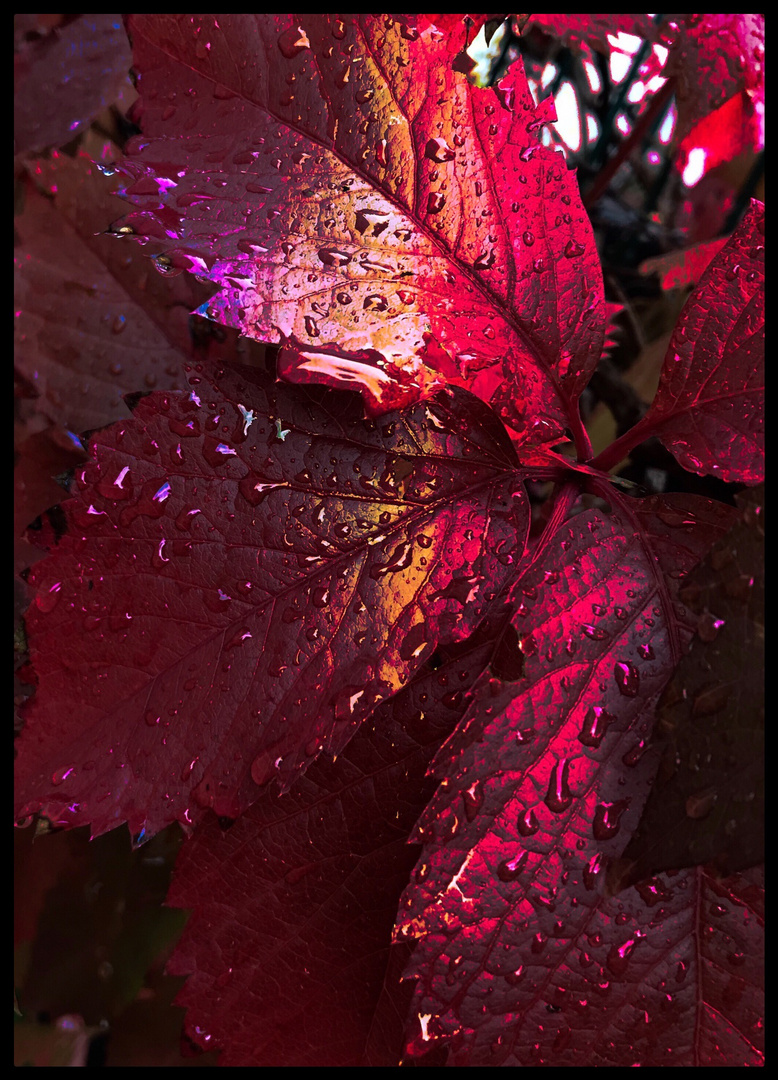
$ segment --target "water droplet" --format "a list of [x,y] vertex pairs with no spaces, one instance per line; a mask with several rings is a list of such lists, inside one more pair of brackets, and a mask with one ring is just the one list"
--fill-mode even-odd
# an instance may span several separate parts
[[519,877],[527,863],[529,856],[529,851],[522,851],[518,855],[511,859],[501,861],[497,868],[497,875],[502,882],[511,882],[515,880]]
[[595,838],[599,841],[604,841],[616,835],[619,830],[621,817],[629,805],[631,800],[627,798],[612,803],[606,802],[598,804],[595,810],[592,831]]
[[[278,488],[288,487],[288,484],[279,482],[269,482],[260,480],[255,476],[249,475],[239,480],[238,487],[241,495],[253,506],[257,506],[267,495],[272,490]],[[198,511],[189,511],[189,514],[200,512]]]
[[36,605],[42,612],[47,613],[51,612],[57,604],[62,584],[58,582],[50,586],[44,586],[36,595]]
[[446,162],[454,159],[455,155],[455,151],[441,138],[431,138],[427,143],[425,149],[425,156],[429,159],[436,162]]
[[350,262],[351,256],[345,252],[334,248],[325,247],[318,250],[318,258],[324,265],[337,267],[342,266]]
[[544,800],[549,809],[555,813],[561,813],[571,805],[573,797],[569,787],[569,778],[570,762],[568,758],[562,758],[553,766],[546,795]]
[[60,786],[75,770],[75,766],[69,765],[56,770],[51,777],[51,782],[53,786]]
[[426,212],[429,214],[436,214],[445,206],[445,196],[439,192],[433,192],[428,195],[427,206]]
[[493,266],[496,260],[495,250],[491,249],[481,253],[474,262],[474,268],[478,270],[488,270]]
[[620,946],[613,945],[609,951],[606,961],[608,967],[613,975],[619,977],[624,975],[627,969],[629,960],[637,944],[637,937],[630,939]]
[[484,795],[480,781],[476,781],[468,788],[462,792],[462,796],[466,817],[468,822],[472,822],[477,815],[483,802]]
[[280,50],[285,58],[289,59],[293,58],[306,49],[310,49],[310,43],[304,31],[299,28],[289,28],[280,35],[278,39],[278,45]]
[[539,829],[539,823],[533,808],[526,809],[524,814],[519,816],[517,823],[518,832],[525,837],[535,834]]
[[583,882],[586,889],[590,891],[596,889],[597,879],[604,868],[604,863],[601,853],[598,852],[592,857],[583,871]]
[[527,247],[534,245],[535,241],[535,235],[530,231],[524,231],[522,238],[524,243]]
[[704,819],[711,811],[717,801],[718,795],[717,791],[713,788],[709,788],[691,795],[687,798],[685,808],[687,816],[694,820]]
[[578,257],[584,253],[585,249],[582,245],[571,239],[567,243],[564,249],[564,256],[570,259]]
[[582,624],[582,632],[588,637],[593,640],[598,641],[604,640],[608,636],[606,630],[600,627],[595,626],[591,624]]
[[639,689],[639,673],[633,664],[628,662],[619,662],[614,665],[614,676],[618,689],[624,696],[631,697],[637,696]]
[[695,718],[712,715],[723,710],[727,704],[732,691],[732,685],[724,683],[716,683],[703,688],[696,694],[693,702],[691,715]]
[[579,741],[586,746],[594,748],[599,747],[607,731],[608,726],[615,721],[616,717],[600,706],[592,706],[587,711],[582,728],[578,736]]

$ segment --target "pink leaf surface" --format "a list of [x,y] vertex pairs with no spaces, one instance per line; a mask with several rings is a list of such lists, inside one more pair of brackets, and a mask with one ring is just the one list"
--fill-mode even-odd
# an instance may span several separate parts
[[176,1002],[187,1007],[186,1032],[198,1047],[223,1049],[221,1066],[396,1066],[401,1055],[411,987],[399,985],[399,974],[407,958],[407,945],[389,946],[399,898],[418,853],[406,840],[435,783],[423,776],[434,751],[462,713],[471,684],[492,657],[494,631],[484,625],[467,640],[446,649],[446,660],[433,671],[426,669],[372,715],[334,763],[321,760],[283,797],[267,790],[237,822],[220,824],[210,816],[182,849],[167,902],[193,911],[168,967],[169,973],[190,976]]
[[676,76],[679,118],[676,136],[681,142],[698,123],[744,89],[764,118],[764,40],[765,30],[763,13],[715,13],[674,16],[675,22],[664,28],[667,44],[671,46],[667,74]]
[[70,141],[90,123],[98,112],[107,105],[132,97],[132,89],[127,78],[131,57],[120,15],[97,14],[65,19],[42,36],[43,24],[20,24],[14,59],[14,134],[16,151],[39,151],[51,146],[59,147]]
[[728,481],[757,484],[764,476],[764,205],[752,199],[751,207],[724,247],[713,259],[690,297],[673,332],[664,361],[658,391],[644,419],[597,458],[596,465],[607,469],[623,457],[625,445],[630,447],[655,434],[685,468],[702,475],[711,474]]
[[516,64],[498,89],[477,90],[451,65],[462,45],[461,34],[409,26],[393,16],[357,15],[347,23],[329,16],[145,16],[133,16],[129,24],[141,95],[138,118],[144,133],[120,167],[130,179],[125,196],[139,207],[125,222],[154,245],[167,267],[192,269],[223,287],[207,308],[212,317],[256,338],[351,356],[375,349],[371,363],[392,379],[407,401],[434,387],[436,369],[425,373],[425,352],[430,334],[449,355],[452,369],[496,404],[516,431],[545,442],[569,427],[578,432],[576,401],[600,355],[604,324],[601,271],[574,175],[556,152],[539,144],[540,128],[554,116],[534,106],[521,66]]
[[40,684],[27,715],[18,761],[18,817],[38,809],[61,824],[91,823],[96,834],[127,820],[133,832],[155,831],[173,819],[191,823],[206,806],[234,818],[255,800],[261,787],[277,776],[285,787],[323,748],[337,754],[375,704],[395,691],[434,649],[438,639],[467,636],[521,554],[528,518],[521,471],[507,436],[490,411],[465,391],[383,419],[379,426],[359,418],[358,397],[277,386],[252,369],[210,374],[199,364],[188,395],[153,394],[139,400],[132,418],[93,437],[89,461],[64,507],[69,528],[58,548],[29,575],[37,597],[27,616],[28,637]]
[[[422,1029],[412,1034],[411,1052],[420,1053],[429,1039],[452,1038],[456,1064],[479,1064],[518,1055],[517,1064],[541,1064],[552,1050],[559,1025],[537,1028],[538,1020],[559,1007],[551,992],[556,982],[564,989],[571,960],[602,913],[605,870],[622,849],[638,821],[656,770],[656,752],[646,752],[654,705],[692,633],[675,598],[678,579],[694,565],[736,512],[721,517],[716,503],[680,498],[642,500],[621,509],[642,531],[623,530],[624,522],[592,512],[575,516],[546,541],[514,588],[515,615],[505,638],[507,652],[524,659],[509,672],[487,672],[476,687],[469,717],[438,754],[435,772],[444,779],[416,828],[425,848],[401,908],[396,937],[419,938],[407,975],[418,979],[413,1007]],[[610,916],[609,945],[617,950],[630,938]],[[675,584],[664,579],[664,566],[674,566]],[[584,1021],[590,1039],[597,1034],[591,1021]],[[577,1063],[579,1048],[574,1045],[569,1063]]]

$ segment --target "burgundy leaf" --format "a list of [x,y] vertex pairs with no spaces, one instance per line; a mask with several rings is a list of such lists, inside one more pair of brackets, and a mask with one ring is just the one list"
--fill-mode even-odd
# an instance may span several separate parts
[[690,297],[675,328],[666,354],[656,397],[644,418],[596,459],[595,464],[605,470],[621,460],[627,449],[655,434],[685,468],[702,475],[710,473],[724,480],[756,484],[764,477],[763,419],[764,365],[764,206],[752,199],[751,207],[720,253],[714,257]]
[[[613,496],[627,520],[589,512],[574,517],[547,538],[514,588],[513,648],[523,655],[519,685],[500,670],[485,674],[474,694],[469,718],[448,741],[435,762],[442,782],[416,829],[426,846],[408,890],[395,935],[420,938],[407,974],[418,978],[413,1013],[425,1019],[412,1039],[415,1053],[430,1039],[453,1038],[457,1064],[488,1062],[497,1039],[500,1056],[527,1041],[538,1042],[530,1013],[551,1004],[550,982],[564,980],[571,951],[577,949],[602,903],[602,889],[609,861],[619,855],[638,821],[656,770],[656,753],[645,753],[655,703],[690,637],[673,600],[679,581],[732,518],[726,512],[716,525],[716,505],[707,500],[689,500],[686,517],[667,525],[675,501],[655,498],[630,504]],[[657,520],[657,541],[632,529],[641,514],[645,524]],[[672,556],[677,580],[668,584],[661,569]],[[537,1063],[520,1050],[520,1064]]]
[[120,15],[96,14],[67,19],[41,37],[42,25],[25,23],[20,27],[14,60],[14,135],[16,151],[39,151],[51,146],[60,146],[69,142],[90,123],[98,112],[107,105],[132,98],[132,89],[127,80],[131,57]]
[[38,408],[55,421],[78,432],[102,426],[128,414],[121,394],[153,388],[182,389],[185,385],[183,363],[193,352],[188,326],[189,310],[203,300],[204,290],[192,280],[169,282],[154,272],[144,254],[96,231],[116,217],[119,204],[97,166],[84,158],[55,157],[30,166],[35,182],[51,196],[46,199],[28,183],[24,190],[24,210],[15,222],[20,241],[15,253],[15,365],[39,393]]
[[[167,902],[193,911],[168,967],[170,973],[190,976],[176,1003],[187,1006],[186,1033],[202,1049],[222,1048],[220,1066],[396,1066],[401,1054],[411,987],[398,985],[408,947],[389,944],[398,902],[418,853],[405,842],[435,783],[424,775],[431,756],[465,709],[467,691],[491,658],[490,628],[483,626],[471,638],[448,649],[445,663],[423,673],[374,713],[335,762],[316,761],[290,792],[280,797],[267,790],[236,823],[206,819],[181,852]],[[396,953],[402,962],[390,981]]]
[[632,882],[658,871],[701,863],[715,863],[720,873],[732,873],[764,860],[764,537],[762,515],[763,491],[747,491],[745,518],[716,543],[704,561],[685,579],[680,593],[697,625],[691,652],[684,658],[664,695],[658,715],[663,757],[657,782],[647,803],[638,829],[628,845],[612,884]]
[[26,618],[31,653],[40,681],[19,746],[17,817],[38,809],[59,824],[90,823],[97,834],[127,819],[133,832],[155,831],[171,820],[193,821],[207,805],[234,818],[255,800],[261,787],[277,776],[284,787],[323,749],[339,753],[363,717],[395,691],[434,649],[438,639],[466,637],[521,555],[527,524],[526,498],[511,443],[489,409],[464,390],[383,419],[380,425],[362,419],[357,396],[282,387],[250,369],[212,375],[198,364],[189,395],[152,394],[138,401],[133,418],[93,437],[89,461],[64,507],[69,529],[58,548],[29,575],[37,597]]
[[[322,15],[131,16],[135,68],[140,72],[142,137],[120,167],[130,179],[125,194],[138,208],[124,223],[155,246],[162,268],[190,269],[223,287],[207,308],[210,316],[264,342],[291,342],[317,354],[320,374],[330,365],[330,377],[349,387],[394,381],[396,392],[367,398],[373,411],[428,393],[441,382],[474,377],[473,390],[497,404],[516,431],[538,442],[556,438],[566,427],[580,433],[576,402],[600,355],[604,320],[601,271],[575,178],[558,153],[538,142],[542,125],[554,119],[551,101],[536,110],[520,64],[496,90],[476,91],[452,65],[462,41],[430,24],[423,31],[392,16],[355,15],[348,23]],[[454,375],[428,362],[430,334],[448,354]]]

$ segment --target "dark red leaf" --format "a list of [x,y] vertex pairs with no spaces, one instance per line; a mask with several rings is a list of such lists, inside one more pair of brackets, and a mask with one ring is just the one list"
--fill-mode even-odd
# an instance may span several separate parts
[[[565,987],[571,951],[583,948],[583,938],[598,916],[607,866],[621,852],[638,821],[656,770],[656,752],[645,753],[655,703],[691,635],[674,600],[680,580],[733,517],[708,500],[689,500],[687,515],[678,515],[677,500],[654,498],[633,503],[613,496],[626,518],[590,512],[574,517],[547,539],[515,586],[513,625],[523,657],[522,683],[505,682],[492,670],[476,688],[469,718],[444,745],[435,765],[443,781],[416,828],[425,848],[405,900],[396,935],[419,938],[408,974],[418,979],[413,1012],[424,1020],[412,1037],[413,1053],[431,1039],[452,1038],[456,1064],[482,1064],[516,1052],[522,1065],[543,1063],[555,1040],[555,1023],[538,1033],[535,1015],[555,1004],[553,984]],[[616,923],[608,941],[620,947],[626,941]],[[672,562],[676,578],[666,581],[662,565]],[[596,1037],[596,1026],[586,1021],[588,1037]],[[540,1044],[539,1061],[528,1046]],[[578,1063],[577,1046],[568,1063]]]
[[127,77],[131,61],[126,35],[119,14],[83,15],[50,28],[40,24],[21,23],[17,29],[14,62],[14,135],[16,152],[43,149],[68,143],[87,126],[101,109],[115,102],[126,104],[133,95]]
[[150,388],[181,389],[186,385],[182,365],[193,352],[188,326],[189,310],[203,300],[204,289],[191,279],[171,283],[155,273],[143,253],[97,231],[117,216],[119,204],[97,165],[82,157],[71,159],[63,155],[30,164],[30,174],[49,198],[44,198],[29,182],[24,189],[24,212],[14,221],[21,241],[15,251],[15,366],[39,393],[38,406],[50,419],[77,432],[97,428],[128,414],[121,394]]
[[261,787],[276,776],[285,787],[323,748],[337,754],[375,704],[398,690],[441,640],[469,634],[521,555],[528,519],[526,498],[511,443],[489,409],[463,390],[376,423],[362,420],[357,396],[276,386],[256,371],[210,374],[199,364],[188,396],[155,393],[138,401],[133,418],[93,437],[90,460],[64,508],[69,530],[53,554],[29,575],[37,597],[27,616],[28,637],[41,684],[28,713],[18,760],[18,817],[37,809],[61,824],[91,823],[96,834],[128,819],[133,832],[157,830],[171,820],[193,821],[207,806],[234,818],[255,800]]
[[684,657],[657,713],[663,758],[658,780],[648,800],[638,830],[627,847],[613,883],[635,881],[657,871],[702,863],[715,863],[721,873],[731,873],[764,861],[764,572],[763,491],[748,491],[744,522],[737,522],[684,581],[681,594],[697,626],[690,654]]
[[[132,16],[130,27],[142,96],[138,118],[145,132],[120,167],[130,179],[125,195],[139,208],[125,222],[163,254],[162,267],[189,268],[223,287],[207,308],[210,316],[253,337],[345,358],[337,367],[352,386],[389,376],[408,401],[453,378],[427,362],[429,334],[447,351],[456,372],[501,409],[515,429],[539,442],[555,438],[566,428],[580,430],[575,403],[601,353],[604,319],[601,274],[589,223],[564,158],[539,142],[542,125],[554,118],[547,102],[536,110],[520,64],[496,90],[478,91],[451,64],[462,43],[431,24],[421,31],[391,16],[356,15],[346,24],[333,15],[171,16]],[[371,349],[373,374],[342,365]]]
[[720,253],[714,257],[690,297],[675,328],[664,361],[659,387],[649,410],[641,421],[598,457],[595,464],[605,469],[622,459],[626,446],[631,447],[655,434],[685,468],[702,475],[711,474],[725,480],[756,484],[764,477],[764,205],[753,199],[749,210]]
[[[433,752],[465,708],[464,696],[490,659],[493,631],[484,625],[473,637],[446,650],[446,660],[433,671],[426,670],[373,714],[335,762],[317,761],[287,795],[266,791],[236,823],[206,819],[181,852],[167,902],[193,911],[167,970],[189,977],[176,1002],[187,1007],[186,1032],[203,1049],[223,1048],[220,1066],[396,1067],[402,1053],[405,1018],[410,1001],[410,986],[400,987],[399,976],[408,956],[406,945],[389,946],[398,901],[419,851],[405,842],[435,783],[424,774]],[[452,695],[458,693],[462,704],[452,709]]]

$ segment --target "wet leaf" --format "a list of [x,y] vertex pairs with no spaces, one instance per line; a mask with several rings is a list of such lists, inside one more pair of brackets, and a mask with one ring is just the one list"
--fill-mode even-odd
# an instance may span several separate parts
[[632,444],[656,434],[684,467],[701,475],[711,474],[725,480],[756,484],[763,478],[764,462],[764,205],[752,199],[751,208],[719,254],[714,257],[687,302],[675,328],[663,364],[659,387],[648,413],[627,436]]
[[[600,268],[574,176],[558,153],[540,144],[541,126],[554,118],[550,100],[536,110],[521,65],[514,65],[497,92],[476,90],[452,64],[462,39],[435,26],[410,27],[395,16],[358,16],[345,23],[334,16],[219,16],[145,16],[132,16],[130,26],[142,97],[136,117],[144,132],[120,167],[127,177],[126,196],[138,209],[124,223],[164,253],[165,269],[190,269],[222,287],[206,309],[210,316],[264,342],[287,342],[319,359],[286,368],[286,378],[366,388],[368,407],[377,413],[432,392],[437,385],[460,381],[494,404],[518,432],[539,442],[556,438],[565,427],[579,430],[575,403],[600,355],[605,318]],[[446,353],[431,358],[430,335]]]
[[20,741],[17,790],[20,816],[37,809],[60,824],[90,823],[97,834],[127,819],[134,834],[151,833],[173,819],[189,824],[211,805],[219,815],[238,816],[276,776],[284,788],[322,749],[337,754],[376,704],[396,691],[442,640],[467,637],[521,554],[527,525],[526,495],[511,443],[489,409],[464,391],[385,417],[379,425],[362,419],[357,396],[277,386],[256,371],[210,373],[204,368],[191,373],[189,395],[152,393],[138,402],[132,418],[93,437],[89,461],[64,505],[69,530],[53,554],[34,568],[29,579],[37,597],[26,618],[31,651],[40,682]]
[[[524,657],[525,688],[482,675],[467,716],[436,757],[435,769],[442,782],[418,824],[414,836],[425,844],[420,859],[429,869],[407,889],[395,933],[396,939],[419,939],[405,977],[417,978],[412,1015],[427,1017],[421,1031],[411,1030],[409,1052],[420,1053],[430,1039],[450,1039],[455,1064],[486,1064],[516,1052],[518,1064],[540,1064],[551,1048],[542,1034],[539,1061],[528,1044],[538,1043],[536,1014],[555,1004],[551,987],[566,984],[570,950],[579,947],[601,907],[607,867],[622,851],[637,822],[656,773],[656,752],[646,752],[655,703],[691,635],[675,606],[676,585],[669,585],[662,569],[671,560],[680,575],[689,570],[726,525],[713,526],[714,504],[698,499],[685,528],[659,537],[654,551],[649,533],[630,533],[616,514],[607,518],[596,512],[577,515],[544,540],[531,565],[513,587],[513,623]],[[645,523],[670,513],[672,502],[655,498],[622,505],[622,514],[640,513]],[[617,920],[608,947],[623,945]]]

